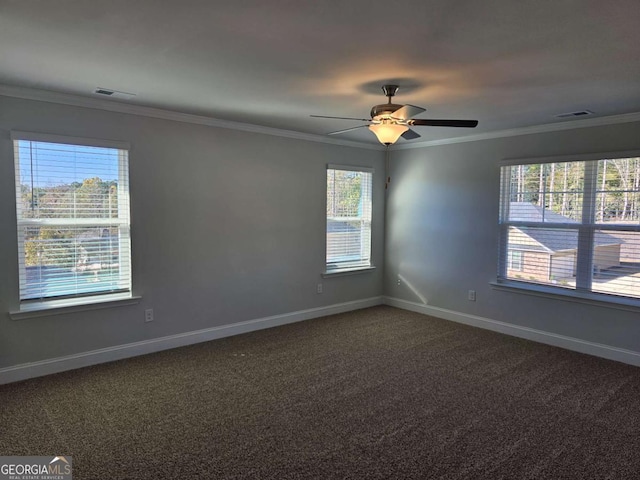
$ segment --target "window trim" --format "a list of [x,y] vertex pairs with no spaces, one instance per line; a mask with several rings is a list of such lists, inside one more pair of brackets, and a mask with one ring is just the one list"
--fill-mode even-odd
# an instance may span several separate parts
[[24,303],[20,305],[20,310],[14,311],[10,311],[9,315],[12,320],[18,320],[71,313],[85,311],[117,307],[121,306],[134,305],[140,303],[142,297],[138,295],[134,295],[129,292],[123,293],[113,293],[65,299],[60,299],[44,301]]
[[70,136],[61,135],[30,132],[15,130],[11,130],[10,135],[12,141],[19,140],[54,143],[59,143],[92,147],[111,148],[131,151],[131,143],[122,141]]
[[510,280],[494,281],[488,282],[493,289],[500,291],[534,296],[558,300],[619,309],[636,313],[640,313],[640,302],[631,297],[625,297],[599,292],[581,292],[571,289],[550,285],[527,282],[508,279]]
[[337,269],[326,270],[321,274],[323,278],[330,278],[336,276],[346,276],[373,271],[377,268],[372,264],[369,266],[358,267]]
[[[509,208],[509,196],[505,194],[509,185],[502,177],[502,168],[511,166],[573,162],[585,162],[585,168],[593,168],[599,160],[609,159],[640,158],[640,150],[629,150],[625,151],[601,152],[541,157],[509,158],[497,162],[500,176],[499,189],[499,217],[498,226],[499,232],[498,275],[495,281],[490,282],[494,289],[534,295],[602,306],[608,306],[636,312],[640,310],[640,298],[611,294],[592,290],[593,248],[593,235],[597,230],[626,231],[640,232],[639,226],[619,225],[608,225],[595,222],[574,224],[525,222],[503,221]],[[574,229],[578,231],[579,251],[583,243],[582,253],[576,256],[576,267],[582,272],[581,276],[582,283],[576,282],[575,289],[541,283],[521,281],[507,277],[508,257],[508,228],[517,225],[553,229]],[[595,197],[597,173],[589,175],[585,170],[584,199],[587,195]],[[586,178],[590,178],[593,185],[588,185]],[[592,208],[593,204],[586,207]],[[582,218],[586,215],[583,211]]]
[[[118,159],[118,175],[120,180],[126,173],[127,183],[126,188],[128,221],[117,219],[101,219],[97,224],[104,225],[126,227],[128,231],[127,238],[120,241],[128,242],[129,260],[129,286],[127,290],[116,291],[95,292],[83,295],[64,297],[55,297],[31,299],[21,299],[21,293],[25,287],[24,278],[18,266],[18,295],[17,302],[20,310],[8,312],[11,319],[18,319],[54,315],[71,312],[98,309],[124,305],[137,304],[142,297],[133,294],[133,275],[131,271],[133,258],[131,243],[131,225],[129,169],[129,155],[131,151],[131,146],[129,142],[52,134],[12,130],[10,134],[11,142],[24,141],[51,143],[113,149],[119,150]],[[18,259],[24,258],[24,241],[21,226],[28,225],[80,225],[84,223],[96,224],[95,220],[88,222],[81,219],[66,219],[62,218],[56,222],[46,219],[24,219],[16,218],[17,238],[17,249]],[[19,206],[19,200],[16,185],[17,171],[13,180],[16,198],[16,213]],[[14,152],[14,169],[17,164],[17,159]]]
[[340,266],[333,268],[329,268],[327,261],[327,251],[328,247],[327,240],[327,223],[328,217],[325,212],[325,244],[324,269],[321,274],[323,278],[327,278],[337,276],[351,275],[375,270],[375,266],[373,262],[373,195],[375,169],[371,167],[351,165],[335,164],[327,164],[325,171],[325,200],[324,204],[326,213],[327,205],[327,198],[326,179],[328,170],[336,170],[367,173],[371,173],[371,218],[369,222],[369,233],[370,237],[369,252],[369,263],[355,266]]

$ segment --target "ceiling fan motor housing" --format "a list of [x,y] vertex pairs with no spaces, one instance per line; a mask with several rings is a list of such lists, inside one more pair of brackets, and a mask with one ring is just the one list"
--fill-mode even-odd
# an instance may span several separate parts
[[390,103],[385,103],[387,104],[382,104],[372,107],[371,112],[371,118],[376,120],[376,117],[392,115],[391,114],[402,107],[403,105],[394,104]]
[[398,85],[389,84],[381,86],[384,93],[384,95],[388,97],[388,103],[374,106],[371,110],[371,119],[378,119],[381,117],[388,116],[395,111],[401,108],[404,105],[400,105],[391,103],[391,98],[397,93],[398,89]]

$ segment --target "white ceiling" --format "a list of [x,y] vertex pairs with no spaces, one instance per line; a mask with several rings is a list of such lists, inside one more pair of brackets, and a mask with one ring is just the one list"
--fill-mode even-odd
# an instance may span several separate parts
[[[368,118],[370,106],[387,101],[379,88],[387,82],[401,85],[395,103],[408,103],[428,108],[419,118],[479,119],[478,129],[415,127],[422,137],[415,142],[567,121],[555,118],[557,114],[587,109],[600,117],[640,111],[640,0],[347,0],[0,0],[0,84],[103,98],[93,93],[97,86],[137,94],[128,103],[289,130],[318,134],[358,125],[355,121],[311,119],[310,114]],[[346,140],[376,143],[375,137],[366,128],[339,136]]]

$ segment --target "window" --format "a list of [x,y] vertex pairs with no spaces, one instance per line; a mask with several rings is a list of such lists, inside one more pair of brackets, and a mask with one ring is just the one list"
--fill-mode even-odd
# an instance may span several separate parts
[[513,250],[508,250],[508,270],[522,271],[522,257],[523,253],[521,251]]
[[15,158],[20,294],[21,302],[41,301],[131,291],[129,219],[128,146],[114,143],[19,132],[13,132]]
[[355,167],[343,167],[330,165],[327,170],[327,215],[326,266],[327,272],[352,269],[358,269],[371,267],[371,229],[372,207],[372,182],[373,170]]
[[587,160],[558,162],[528,163],[503,166],[501,170],[501,254],[498,278],[499,283],[516,281],[553,287],[560,292],[570,290],[589,295],[596,294],[602,299],[613,299],[609,296],[640,298],[640,158],[636,157],[592,159]]

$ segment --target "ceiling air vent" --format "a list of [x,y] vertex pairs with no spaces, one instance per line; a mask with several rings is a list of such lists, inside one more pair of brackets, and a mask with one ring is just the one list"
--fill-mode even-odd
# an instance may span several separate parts
[[594,114],[594,112],[587,110],[581,110],[583,111],[579,111],[566,113],[555,115],[556,118],[567,118],[582,117],[592,115]]
[[100,87],[97,87],[94,93],[115,98],[130,99],[136,96],[136,94],[119,91],[109,89]]

